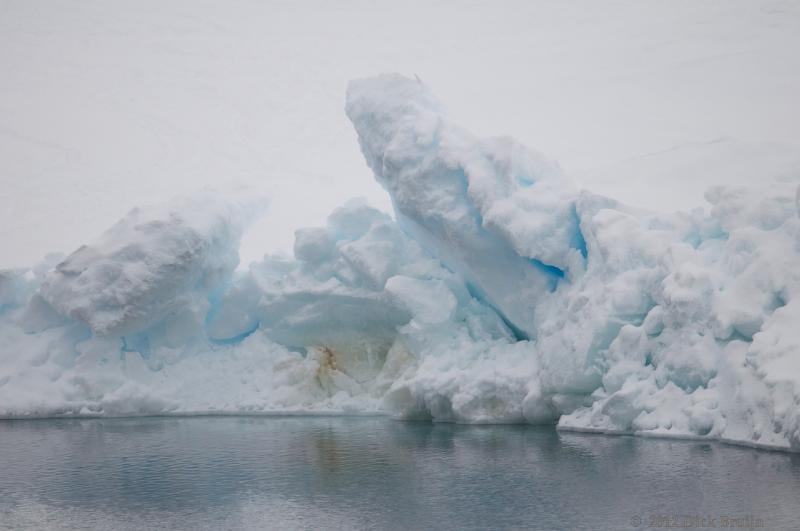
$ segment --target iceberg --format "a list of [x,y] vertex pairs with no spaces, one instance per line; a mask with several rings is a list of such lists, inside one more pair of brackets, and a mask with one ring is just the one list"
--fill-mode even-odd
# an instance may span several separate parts
[[255,210],[251,202],[206,193],[132,211],[96,240],[66,257],[49,256],[31,270],[0,270],[0,416],[285,413],[390,414],[399,418],[468,423],[556,423],[559,429],[669,437],[704,438],[786,450],[800,450],[800,244],[800,189],[791,178],[755,189],[720,185],[706,192],[711,209],[658,215],[579,188],[554,162],[508,138],[478,138],[454,123],[423,83],[397,75],[386,75],[350,82],[345,109],[355,128],[367,164],[393,201],[394,218],[356,199],[333,211],[324,226],[296,230],[293,257],[268,255],[244,268],[238,266],[238,242]]

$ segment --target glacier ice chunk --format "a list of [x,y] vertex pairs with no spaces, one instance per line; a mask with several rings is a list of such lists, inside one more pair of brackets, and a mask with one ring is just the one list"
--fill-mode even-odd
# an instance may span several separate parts
[[481,140],[450,122],[439,104],[422,83],[395,74],[351,82],[348,88],[346,110],[357,131],[362,151],[377,179],[390,193],[400,225],[449,268],[463,276],[476,294],[500,311],[513,327],[530,337],[534,334],[533,320],[538,299],[553,290],[566,271],[580,269],[585,250],[574,208],[577,190],[554,163],[508,138]]
[[238,264],[238,248],[246,213],[242,207],[208,193],[179,199],[170,203],[134,209],[91,244],[85,245],[58,263],[39,288],[38,295],[59,313],[83,323],[97,335],[124,335],[144,329],[185,305],[193,293],[208,295],[228,279]]

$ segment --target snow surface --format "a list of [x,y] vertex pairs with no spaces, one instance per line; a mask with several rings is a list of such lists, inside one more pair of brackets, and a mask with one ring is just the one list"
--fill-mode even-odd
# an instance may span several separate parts
[[131,212],[95,241],[65,258],[51,255],[35,268],[0,271],[0,416],[97,415],[312,412],[389,413],[399,417],[470,423],[518,422],[558,424],[559,428],[656,436],[709,438],[800,451],[800,180],[787,176],[768,187],[715,186],[706,192],[711,212],[652,213],[579,188],[550,160],[509,138],[480,139],[453,123],[423,82],[392,74],[350,83],[346,108],[369,166],[393,199],[395,219],[357,199],[333,210],[324,227],[304,228],[295,233],[294,258],[271,254],[237,272],[239,239],[259,204],[208,192]]

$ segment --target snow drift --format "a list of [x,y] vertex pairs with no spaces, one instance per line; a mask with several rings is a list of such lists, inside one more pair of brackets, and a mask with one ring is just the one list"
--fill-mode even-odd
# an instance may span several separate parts
[[324,412],[381,413],[440,421],[558,423],[559,428],[644,435],[711,438],[800,451],[800,222],[796,181],[752,189],[717,187],[706,193],[712,210],[658,216],[579,189],[552,161],[508,138],[481,139],[453,124],[423,84],[393,74],[350,83],[346,106],[368,165],[393,199],[395,219],[355,200],[332,212],[326,226],[297,230],[293,259],[271,255],[238,272],[238,242],[249,213],[241,203],[206,194],[132,212],[99,239],[62,260],[50,256],[33,270],[0,271],[0,412],[1,416],[108,415],[226,412]]

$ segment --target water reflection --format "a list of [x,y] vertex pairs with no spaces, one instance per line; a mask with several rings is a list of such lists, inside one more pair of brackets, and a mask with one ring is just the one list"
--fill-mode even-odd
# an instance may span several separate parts
[[764,519],[772,527],[792,527],[800,518],[796,501],[800,488],[800,456],[697,442],[558,433],[552,427],[435,425],[423,422],[397,422],[382,418],[220,417],[25,421],[0,421],[0,528],[41,527],[214,529],[219,527],[302,529],[423,529],[541,528],[546,529],[627,529],[633,517],[660,514],[754,515]]

